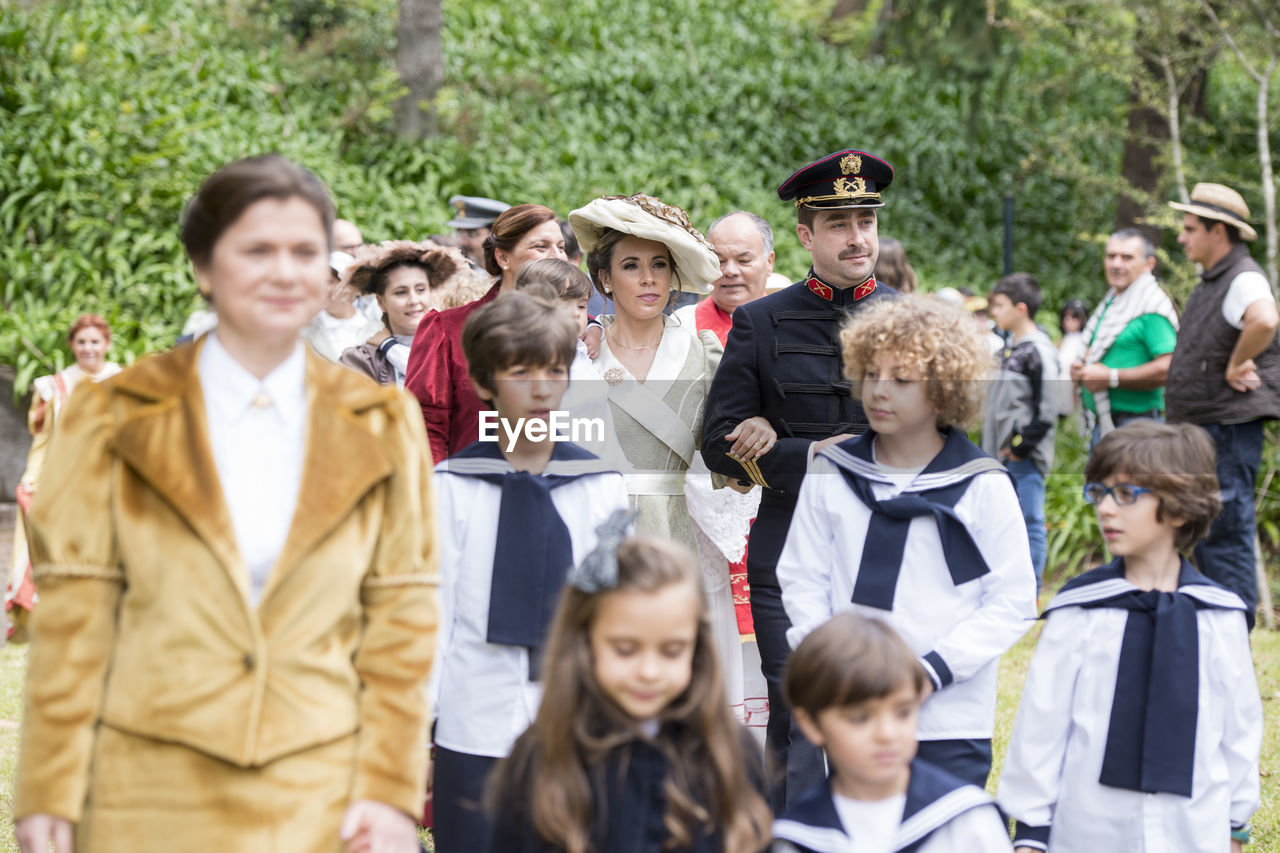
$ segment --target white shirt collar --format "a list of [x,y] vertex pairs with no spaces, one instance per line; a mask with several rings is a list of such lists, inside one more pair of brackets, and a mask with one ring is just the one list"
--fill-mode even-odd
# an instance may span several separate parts
[[255,407],[255,401],[269,401],[257,406],[273,413],[287,426],[295,426],[304,419],[306,411],[306,394],[305,381],[306,369],[305,346],[300,340],[291,354],[262,380],[252,375],[220,344],[215,330],[207,334],[199,359],[198,369],[209,415],[227,423],[236,423]]

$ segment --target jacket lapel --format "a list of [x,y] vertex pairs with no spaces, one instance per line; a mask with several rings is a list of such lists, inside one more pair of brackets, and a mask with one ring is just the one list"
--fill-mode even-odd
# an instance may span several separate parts
[[124,463],[161,495],[202,539],[229,574],[235,586],[244,594],[247,581],[212,453],[201,386],[196,370],[202,340],[162,356],[144,359],[129,374],[121,389],[151,403],[140,408],[118,429],[113,446]]
[[334,530],[368,491],[392,473],[391,463],[381,444],[384,438],[371,432],[357,414],[374,405],[385,405],[387,390],[371,384],[345,369],[322,363],[320,357],[307,351],[308,418],[302,478],[297,508],[282,551],[263,590],[263,602],[290,572]]

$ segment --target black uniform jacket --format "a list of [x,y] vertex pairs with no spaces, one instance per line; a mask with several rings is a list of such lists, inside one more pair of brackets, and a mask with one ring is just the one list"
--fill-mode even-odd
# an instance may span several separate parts
[[[806,279],[778,292],[736,308],[722,361],[711,386],[704,421],[702,454],[709,469],[764,487],[760,513],[749,540],[748,569],[751,582],[770,582],[792,513],[806,467],[811,443],[841,433],[861,434],[867,427],[861,404],[851,396],[850,384],[845,378],[838,334],[848,315],[880,299],[896,298],[898,291],[874,281],[842,290],[825,284],[810,271]],[[724,439],[741,421],[754,416],[764,416],[778,434],[777,444],[763,457],[743,464],[727,455],[732,443]]]

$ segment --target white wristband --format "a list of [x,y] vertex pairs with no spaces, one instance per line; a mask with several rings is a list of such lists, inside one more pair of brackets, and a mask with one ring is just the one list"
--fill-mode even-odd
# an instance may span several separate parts
[[1111,368],[1109,374],[1109,388],[1114,389],[1119,387],[1119,373],[1117,368]]

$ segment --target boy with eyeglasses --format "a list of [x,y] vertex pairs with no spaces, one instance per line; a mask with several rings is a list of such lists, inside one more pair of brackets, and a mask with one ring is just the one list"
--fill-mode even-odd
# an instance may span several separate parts
[[1029,671],[998,794],[1000,808],[1018,821],[1014,844],[1018,853],[1119,850],[1238,851],[1248,840],[1248,820],[1259,805],[1259,757],[1263,719],[1241,599],[1195,570],[1184,556],[1206,532],[1220,508],[1213,441],[1198,427],[1135,420],[1101,439],[1086,467],[1085,498],[1094,504],[1113,562],[1070,581],[1046,608],[1046,624]]

